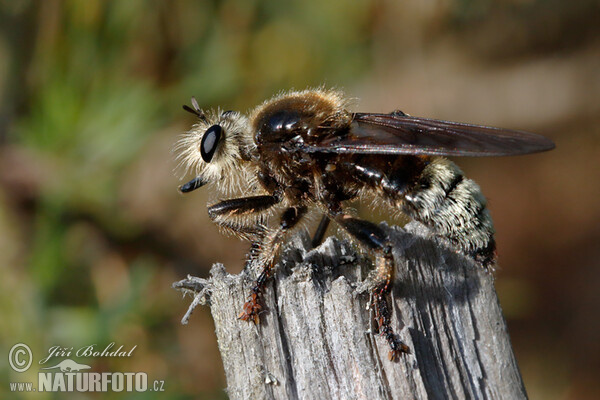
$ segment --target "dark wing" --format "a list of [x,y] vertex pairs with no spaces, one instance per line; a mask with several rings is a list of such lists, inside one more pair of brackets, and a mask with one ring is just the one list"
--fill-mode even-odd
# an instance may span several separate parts
[[399,154],[463,156],[495,156],[516,155],[546,151],[554,148],[554,142],[542,136],[526,132],[409,116],[400,114],[383,114],[355,113],[349,131],[325,135],[318,142],[308,146],[304,150],[310,152],[380,154]]

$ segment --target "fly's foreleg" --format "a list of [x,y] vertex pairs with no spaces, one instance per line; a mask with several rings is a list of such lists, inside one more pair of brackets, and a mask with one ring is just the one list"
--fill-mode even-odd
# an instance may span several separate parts
[[286,235],[301,219],[307,211],[306,207],[289,207],[282,215],[278,227],[265,233],[262,241],[254,243],[252,251],[254,252],[255,262],[260,265],[261,271],[251,290],[248,301],[244,304],[243,309],[238,318],[247,321],[259,322],[259,314],[263,308],[261,304],[261,294],[263,293],[267,280],[271,277],[276,260]]
[[390,351],[388,356],[391,361],[397,360],[401,353],[410,353],[409,347],[399,339],[391,327],[391,312],[388,297],[391,290],[394,277],[394,262],[391,248],[386,233],[378,226],[370,222],[355,218],[345,214],[342,214],[335,217],[335,221],[341,225],[344,229],[364,246],[375,252],[375,261],[376,265],[374,286],[371,291],[372,301],[372,305],[375,315],[375,320],[380,334],[386,338],[390,347]]
[[208,213],[210,218],[217,223],[228,218],[239,216],[245,216],[262,212],[277,204],[279,201],[278,197],[273,195],[263,195],[257,196],[239,198],[222,201],[208,207]]
[[261,238],[264,233],[264,227],[262,224],[262,214],[281,201],[278,197],[273,195],[262,195],[233,199],[225,200],[208,207],[208,214],[211,220],[227,233],[235,235],[243,239],[255,242]]

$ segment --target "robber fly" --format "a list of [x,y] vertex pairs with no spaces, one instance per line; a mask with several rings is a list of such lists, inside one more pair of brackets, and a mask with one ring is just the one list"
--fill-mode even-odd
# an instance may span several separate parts
[[[209,217],[224,230],[251,241],[254,250],[251,254],[262,268],[239,319],[257,322],[262,307],[260,298],[285,238],[312,209],[324,215],[313,240],[315,246],[321,242],[330,220],[334,221],[364,248],[375,254],[375,265],[371,297],[377,326],[390,345],[389,359],[394,360],[409,349],[394,333],[390,325],[390,311],[386,299],[393,281],[394,266],[389,239],[379,226],[351,215],[345,208],[345,202],[370,194],[403,214],[428,226],[435,234],[444,238],[459,252],[474,259],[484,268],[492,269],[495,262],[494,227],[484,198],[477,183],[466,178],[456,164],[440,156],[500,156],[533,153],[553,149],[553,142],[541,136],[525,132],[415,117],[396,111],[387,114],[350,112],[342,94],[332,90],[316,89],[280,94],[258,106],[247,116],[234,111],[204,113],[192,97],[192,107],[184,106],[185,110],[196,115],[199,121],[178,141],[179,158],[186,169],[195,171],[195,178],[180,187],[181,192],[190,192],[208,184],[213,184],[217,192],[224,196],[240,191],[244,197],[221,201],[208,207]],[[267,217],[277,211],[281,212],[276,226],[267,226]]]

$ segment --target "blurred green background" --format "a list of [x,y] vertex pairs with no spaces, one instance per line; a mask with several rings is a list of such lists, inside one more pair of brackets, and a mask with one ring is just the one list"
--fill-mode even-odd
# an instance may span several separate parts
[[[189,305],[170,285],[189,274],[206,277],[212,262],[222,261],[232,273],[241,269],[247,244],[220,235],[204,211],[208,194],[202,191],[183,197],[175,190],[180,183],[171,149],[178,135],[189,127],[194,117],[180,110],[193,94],[203,107],[246,110],[280,90],[324,84],[341,88],[354,100],[356,111],[386,112],[399,108],[408,114],[529,130],[549,136],[558,144],[554,152],[526,157],[458,160],[466,173],[483,187],[496,223],[500,262],[496,284],[528,392],[532,399],[600,399],[600,180],[600,4],[595,0],[453,0],[393,2],[380,0],[292,1],[260,0],[196,1],[0,0],[0,355],[0,398],[61,398],[61,394],[10,394],[8,382],[36,380],[37,367],[17,375],[5,360],[12,344],[26,342],[38,358],[54,345],[78,347],[94,343],[103,346],[111,342],[137,347],[132,358],[90,360],[95,371],[145,371],[151,379],[163,379],[168,398],[226,398],[224,376],[209,312],[198,308],[187,327],[178,323]],[[153,398],[151,392],[140,395],[108,394],[101,397]],[[83,394],[76,398],[99,397]]]

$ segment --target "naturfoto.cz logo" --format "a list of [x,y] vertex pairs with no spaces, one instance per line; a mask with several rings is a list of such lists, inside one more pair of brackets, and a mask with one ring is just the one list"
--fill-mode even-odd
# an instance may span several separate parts
[[[111,391],[116,392],[127,392],[164,391],[164,380],[154,380],[150,388],[146,372],[94,372],[88,371],[93,367],[68,358],[61,361],[57,360],[49,366],[40,368],[37,385],[32,382],[10,382],[10,391],[17,392],[105,392]],[[114,342],[99,350],[96,345],[85,346],[78,349],[54,346],[48,350],[48,355],[40,360],[38,364],[43,365],[54,358],[63,357],[130,357],[137,346],[127,350],[122,345],[116,348]],[[33,354],[29,346],[19,342],[13,346],[9,353],[9,366],[18,373],[26,372],[32,365]]]

